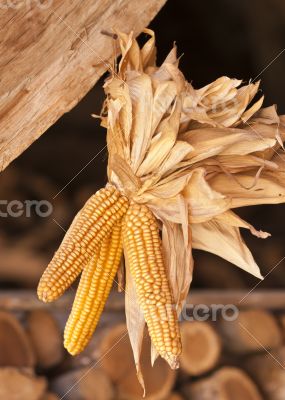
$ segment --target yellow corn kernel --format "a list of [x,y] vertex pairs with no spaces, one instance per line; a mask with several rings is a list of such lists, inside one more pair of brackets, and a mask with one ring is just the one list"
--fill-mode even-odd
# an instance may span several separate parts
[[104,238],[110,233],[113,227],[122,217],[126,213],[128,206],[128,202],[127,198],[123,196],[111,185],[96,192],[86,203],[76,216],[65,236],[61,245],[42,276],[38,288],[38,296],[42,301],[47,302],[55,300],[62,295],[65,291],[74,281],[92,257]]
[[178,356],[181,352],[181,341],[177,315],[170,286],[168,280],[163,260],[161,240],[159,234],[159,229],[155,217],[149,208],[145,205],[131,204],[123,220],[123,229],[122,227],[124,252],[130,266],[130,270],[135,282],[139,303],[143,311],[151,339],[157,351],[169,364],[173,369],[178,368]]
[[122,253],[121,222],[115,225],[110,235],[103,240],[99,252],[98,250],[83,271],[73,305],[72,310],[65,328],[64,337],[64,345],[71,355],[79,354],[86,346],[95,330],[113,283],[114,278],[119,266]]

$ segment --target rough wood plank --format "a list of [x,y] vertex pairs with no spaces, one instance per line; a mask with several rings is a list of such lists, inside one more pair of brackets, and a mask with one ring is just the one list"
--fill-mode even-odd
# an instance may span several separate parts
[[108,67],[114,53],[113,39],[101,33],[102,29],[111,33],[115,28],[124,32],[134,31],[136,35],[141,32],[164,4],[167,0],[145,0],[141,2],[134,0],[52,0],[30,1],[14,0],[1,6],[0,21],[0,165],[0,171],[19,155],[66,112],[76,105],[80,100],[92,87]]
[[[212,305],[223,305],[232,304],[241,309],[252,308],[256,308],[272,310],[284,310],[285,300],[285,294],[284,290],[256,290],[252,292],[247,296],[248,290],[233,290],[229,291],[219,290],[196,290],[191,290],[191,294],[187,298],[187,305],[205,305],[210,307]],[[0,293],[0,309],[11,311],[22,311],[36,309],[51,309],[56,310],[69,309],[74,298],[75,293],[72,289],[55,302],[46,304],[39,301],[36,294],[36,290],[10,290],[6,291],[2,290]],[[106,305],[106,311],[124,311],[124,293],[119,293],[112,291]]]

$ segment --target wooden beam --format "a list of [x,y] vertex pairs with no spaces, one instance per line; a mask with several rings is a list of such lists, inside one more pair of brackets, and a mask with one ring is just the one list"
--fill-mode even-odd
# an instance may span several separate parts
[[[187,299],[187,305],[205,305],[211,307],[211,305],[225,305],[230,304],[236,305],[239,309],[254,308],[258,308],[272,310],[283,310],[285,302],[285,294],[284,290],[258,290],[252,291],[249,295],[247,290],[232,290],[228,291],[222,290],[191,290],[191,292]],[[55,302],[46,304],[39,301],[36,294],[36,290],[2,290],[0,293],[0,309],[11,311],[25,311],[35,309],[69,309],[74,297],[75,293],[72,289]],[[124,293],[119,293],[112,291],[110,296],[106,305],[106,310],[111,312],[124,310]]]
[[109,67],[114,53],[114,40],[109,36],[101,33],[103,31],[111,32],[116,29],[126,32],[133,31],[137,35],[146,27],[167,0],[145,0],[141,2],[134,0],[38,0],[17,1],[5,1],[0,10],[0,137],[0,172],[27,148],[66,112],[73,108]]

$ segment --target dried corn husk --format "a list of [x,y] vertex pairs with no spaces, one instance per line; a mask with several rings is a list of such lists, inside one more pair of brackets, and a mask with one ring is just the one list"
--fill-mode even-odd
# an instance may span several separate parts
[[[262,278],[259,269],[240,234],[240,228],[249,229],[256,237],[265,238],[270,234],[258,230],[236,215],[231,209],[254,204],[285,202],[285,165],[281,155],[285,133],[285,117],[279,117],[274,106],[261,109],[263,97],[253,100],[259,89],[259,82],[243,85],[241,80],[222,77],[202,88],[196,89],[185,79],[178,66],[177,49],[173,48],[160,67],[155,62],[155,37],[153,31],[145,30],[151,37],[141,49],[132,34],[128,35],[117,32],[122,55],[117,72],[106,80],[104,87],[107,97],[103,108],[102,123],[107,129],[108,150],[109,154],[108,175],[109,181],[131,200],[148,205],[161,223],[164,253],[168,274],[178,311],[180,312],[188,292],[192,277],[193,262],[191,253],[193,247],[217,254],[256,276]],[[141,383],[139,358],[144,328],[143,314],[137,302],[130,298],[135,295],[135,287],[127,268],[126,281],[126,311],[129,332]],[[158,356],[152,347],[152,361]]]

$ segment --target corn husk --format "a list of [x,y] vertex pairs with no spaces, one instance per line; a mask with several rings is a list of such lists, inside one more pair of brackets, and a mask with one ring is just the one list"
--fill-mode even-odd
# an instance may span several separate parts
[[[150,38],[141,49],[132,34],[127,35],[118,32],[119,43],[122,55],[117,71],[106,80],[104,87],[107,97],[103,108],[102,123],[107,129],[107,139],[109,156],[108,171],[108,180],[132,200],[149,206],[160,223],[166,267],[178,311],[181,311],[190,287],[193,268],[192,249],[200,249],[216,254],[257,277],[262,277],[250,251],[241,237],[240,228],[249,229],[251,233],[260,238],[269,237],[268,233],[257,230],[233,212],[233,208],[257,204],[277,204],[285,201],[285,164],[280,154],[283,150],[283,142],[285,134],[285,117],[279,117],[274,106],[262,109],[263,97],[255,98],[259,89],[259,82],[243,85],[241,80],[222,77],[202,88],[196,89],[186,80],[180,70],[175,45],[160,66],[156,65],[155,56],[156,52],[154,31],[146,30]],[[144,329],[143,314],[134,298],[136,288],[126,267],[126,310],[127,322],[139,378],[142,383],[139,359]],[[152,347],[152,362],[158,356]]]

